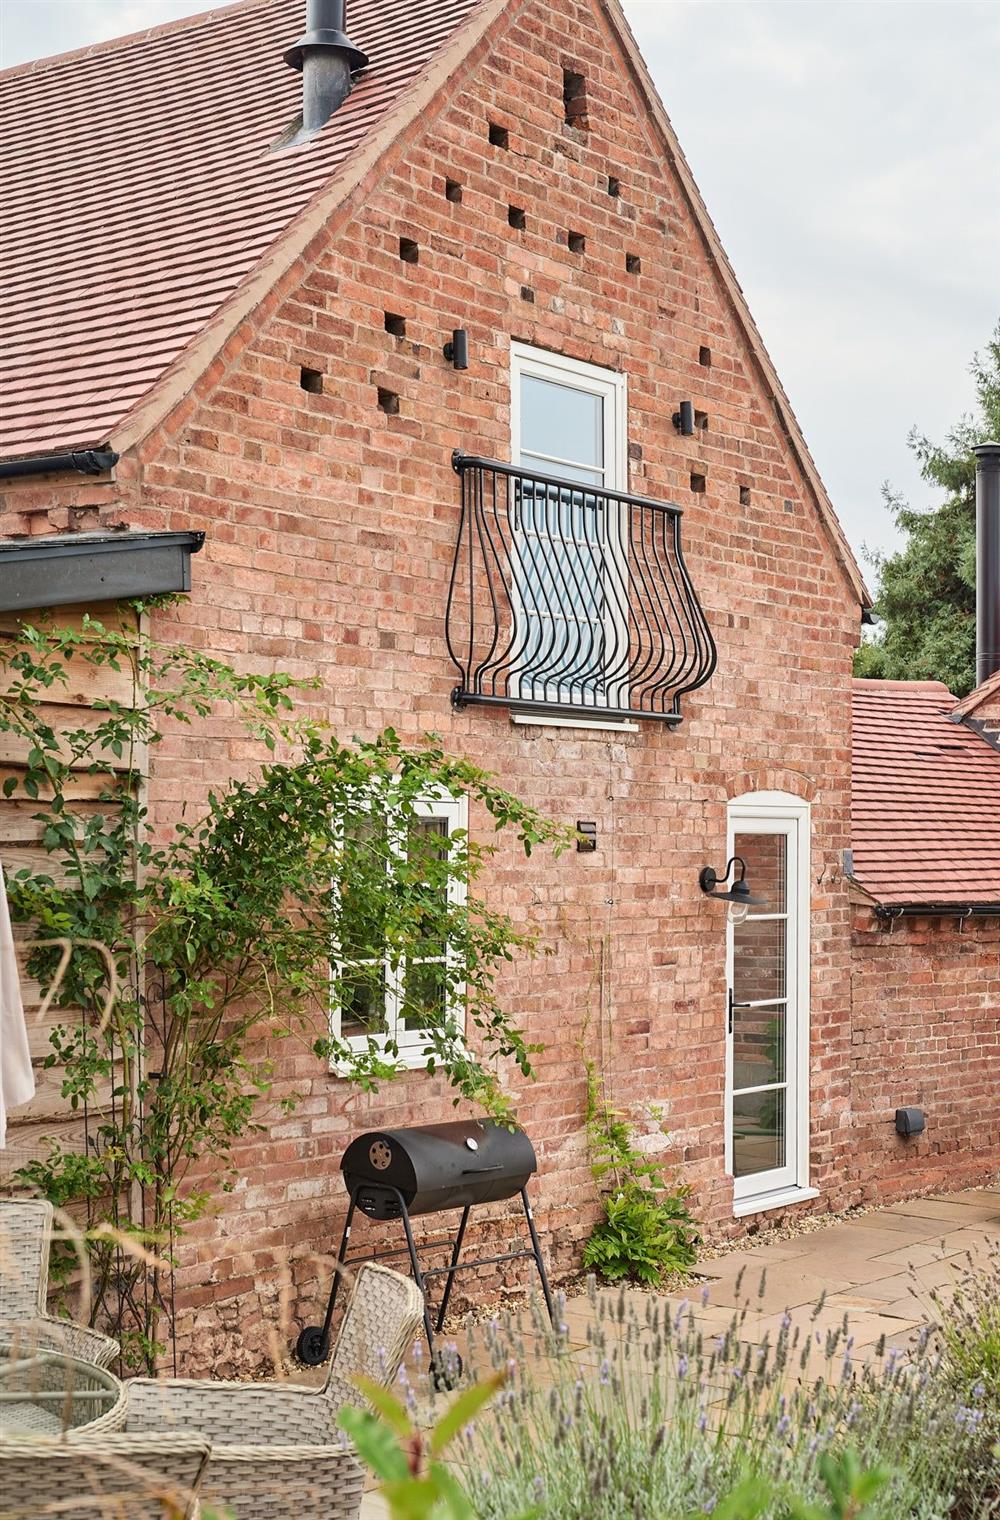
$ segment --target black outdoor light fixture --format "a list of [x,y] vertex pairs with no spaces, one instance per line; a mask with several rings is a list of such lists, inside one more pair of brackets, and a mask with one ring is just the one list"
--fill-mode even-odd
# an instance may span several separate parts
[[680,401],[678,411],[673,414],[672,421],[675,428],[682,436],[689,437],[694,435],[695,429],[695,415],[693,402],[689,400]]
[[444,358],[451,363],[456,370],[468,370],[468,335],[466,329],[457,329],[453,331],[451,340],[444,345],[443,352]]
[[[763,901],[753,896],[749,884],[746,880],[746,864],[742,857],[734,856],[728,862],[721,876],[710,866],[703,867],[699,875],[699,886],[704,894],[730,903],[729,916],[733,924],[745,920],[751,906],[764,906]],[[732,872],[734,877],[732,884],[727,890],[718,890],[720,881],[725,885]]]

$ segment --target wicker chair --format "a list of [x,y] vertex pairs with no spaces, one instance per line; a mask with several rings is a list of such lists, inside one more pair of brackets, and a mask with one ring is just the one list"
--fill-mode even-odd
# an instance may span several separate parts
[[47,1313],[48,1262],[54,1210],[48,1201],[32,1199],[0,1199],[0,1341],[15,1343],[24,1353],[32,1349],[57,1351],[106,1368],[120,1354],[117,1342],[93,1329]]
[[185,1520],[197,1514],[198,1491],[210,1446],[203,1437],[162,1435],[142,1437],[111,1435],[89,1438],[83,1435],[69,1442],[49,1440],[13,1440],[0,1443],[0,1515],[3,1520],[41,1520],[50,1515],[61,1520],[165,1520],[166,1514]]
[[358,1269],[354,1290],[345,1315],[324,1386],[318,1389],[276,1382],[249,1384],[210,1381],[132,1379],[127,1384],[126,1431],[133,1433],[178,1429],[201,1432],[213,1442],[202,1491],[202,1503],[219,1506],[229,1505],[241,1520],[355,1520],[360,1510],[364,1475],[336,1421],[344,1404],[364,1405],[364,1399],[348,1380],[358,1372],[384,1385],[390,1384],[422,1323],[423,1297],[413,1282],[378,1264],[366,1263]]

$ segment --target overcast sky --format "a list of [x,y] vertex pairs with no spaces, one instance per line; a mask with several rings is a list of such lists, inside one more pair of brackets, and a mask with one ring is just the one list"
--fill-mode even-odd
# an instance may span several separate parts
[[[1000,4],[987,0],[624,0],[624,6],[846,530],[855,545],[892,546],[894,530],[879,496],[884,479],[905,491],[914,503],[934,500],[920,482],[905,440],[911,425],[938,439],[973,403],[968,364],[1000,316]],[[209,8],[202,0],[0,0],[0,31],[5,65],[66,50]]]

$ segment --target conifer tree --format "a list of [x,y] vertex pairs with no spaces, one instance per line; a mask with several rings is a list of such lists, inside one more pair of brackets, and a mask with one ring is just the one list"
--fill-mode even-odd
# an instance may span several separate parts
[[975,683],[975,458],[971,450],[976,444],[1000,438],[1000,322],[982,354],[977,354],[970,367],[976,383],[976,414],[962,419],[939,446],[914,430],[908,439],[927,483],[946,492],[944,502],[931,509],[913,507],[887,484],[883,489],[884,501],[906,539],[902,548],[890,555],[870,553],[866,556],[877,573],[879,590],[873,608],[879,624],[873,637],[859,648],[855,662],[855,675],[893,679],[935,679],[943,681],[957,697],[967,694]]

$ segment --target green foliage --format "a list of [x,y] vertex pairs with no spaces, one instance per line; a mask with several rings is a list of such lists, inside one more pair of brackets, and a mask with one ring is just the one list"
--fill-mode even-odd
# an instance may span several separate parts
[[948,1297],[936,1292],[931,1295],[938,1316],[936,1330],[941,1349],[944,1375],[966,1402],[973,1422],[978,1408],[988,1411],[987,1421],[996,1435],[1000,1435],[1000,1247],[993,1243],[984,1259],[975,1262],[971,1259],[955,1292]]
[[660,1284],[668,1274],[683,1272],[694,1263],[700,1238],[686,1203],[692,1189],[683,1183],[669,1190],[665,1185],[660,1167],[636,1149],[628,1123],[610,1108],[602,1092],[593,1062],[587,1062],[587,1104],[586,1121],[593,1176],[604,1188],[602,1199],[604,1218],[594,1229],[584,1249],[583,1263],[608,1281],[633,1280],[652,1286]]
[[452,1442],[487,1403],[505,1380],[501,1372],[460,1392],[428,1432],[421,1431],[402,1404],[390,1391],[362,1377],[355,1381],[374,1408],[375,1413],[351,1407],[343,1408],[338,1420],[368,1467],[381,1481],[380,1492],[388,1504],[392,1520],[475,1520],[475,1512],[458,1477],[441,1459]]
[[[402,1014],[421,1029],[426,1068],[445,1073],[459,1096],[505,1119],[511,1109],[494,1072],[499,1059],[511,1059],[530,1077],[534,1051],[494,995],[496,974],[529,939],[475,895],[475,883],[494,847],[459,831],[439,852],[409,848],[421,796],[466,796],[529,851],[541,841],[562,849],[573,834],[543,819],[466,761],[447,756],[433,737],[420,748],[406,748],[391,730],[370,742],[343,743],[295,707],[310,684],[284,674],[244,675],[191,649],[157,645],[84,617],[82,628],[26,627],[0,660],[7,684],[0,698],[0,733],[15,736],[28,758],[25,772],[4,782],[6,796],[32,802],[51,870],[17,870],[8,882],[14,918],[35,923],[39,941],[68,941],[74,949],[55,1000],[74,1015],[55,1026],[46,1065],[61,1069],[63,1097],[90,1119],[86,1154],[60,1147],[25,1168],[21,1178],[58,1205],[84,1204],[92,1243],[95,1318],[124,1316],[131,1361],[152,1364],[161,1341],[170,1251],[179,1233],[236,1180],[235,1146],[258,1125],[259,1102],[295,1103],[287,1089],[272,1092],[274,1041],[292,1039],[368,1091],[400,1070],[396,1043],[380,1043],[377,1022],[359,1044],[330,1036],[330,1005],[347,997],[358,966],[398,983]],[[226,782],[171,822],[149,816],[142,787],[147,756],[168,734],[222,713],[234,728],[241,754],[258,757],[250,778]],[[110,667],[131,698],[99,702],[86,725],[56,733],[41,702],[64,701],[78,674]],[[51,983],[60,958],[59,945],[37,944],[28,968],[44,987]],[[434,983],[409,975],[406,968],[430,964]],[[467,1045],[458,1025],[461,1010],[476,1038]],[[93,1234],[101,1223],[111,1225],[116,1240]],[[86,802],[79,797],[80,776],[89,777]]]
[[887,1488],[893,1476],[891,1467],[884,1465],[863,1469],[854,1451],[848,1450],[839,1456],[830,1451],[823,1452],[818,1463],[818,1472],[826,1491],[828,1502],[811,1503],[795,1497],[787,1501],[788,1520],[873,1520],[875,1513],[873,1506],[878,1496]]
[[920,463],[923,480],[946,494],[942,505],[929,510],[914,509],[886,485],[883,499],[907,541],[902,549],[889,556],[874,554],[868,556],[878,575],[879,591],[873,608],[880,623],[874,637],[858,649],[854,674],[864,677],[942,680],[957,697],[968,694],[975,682],[975,568],[974,445],[1000,438],[1000,323],[982,354],[973,360],[978,415],[963,419],[939,446],[914,431],[909,443]]
[[796,1325],[791,1315],[761,1338],[753,1332],[760,1295],[751,1293],[718,1330],[689,1306],[634,1292],[601,1293],[592,1285],[593,1316],[584,1359],[559,1312],[552,1331],[540,1305],[469,1330],[468,1363],[481,1365],[480,1335],[493,1367],[510,1369],[510,1383],[462,1439],[463,1472],[479,1520],[517,1520],[533,1507],[548,1520],[690,1520],[708,1514],[751,1520],[994,1520],[1000,1495],[1000,1468],[982,1434],[986,1400],[977,1405],[948,1385],[928,1334],[905,1357],[874,1347],[871,1363],[857,1363],[849,1321],[821,1331],[822,1301]]

